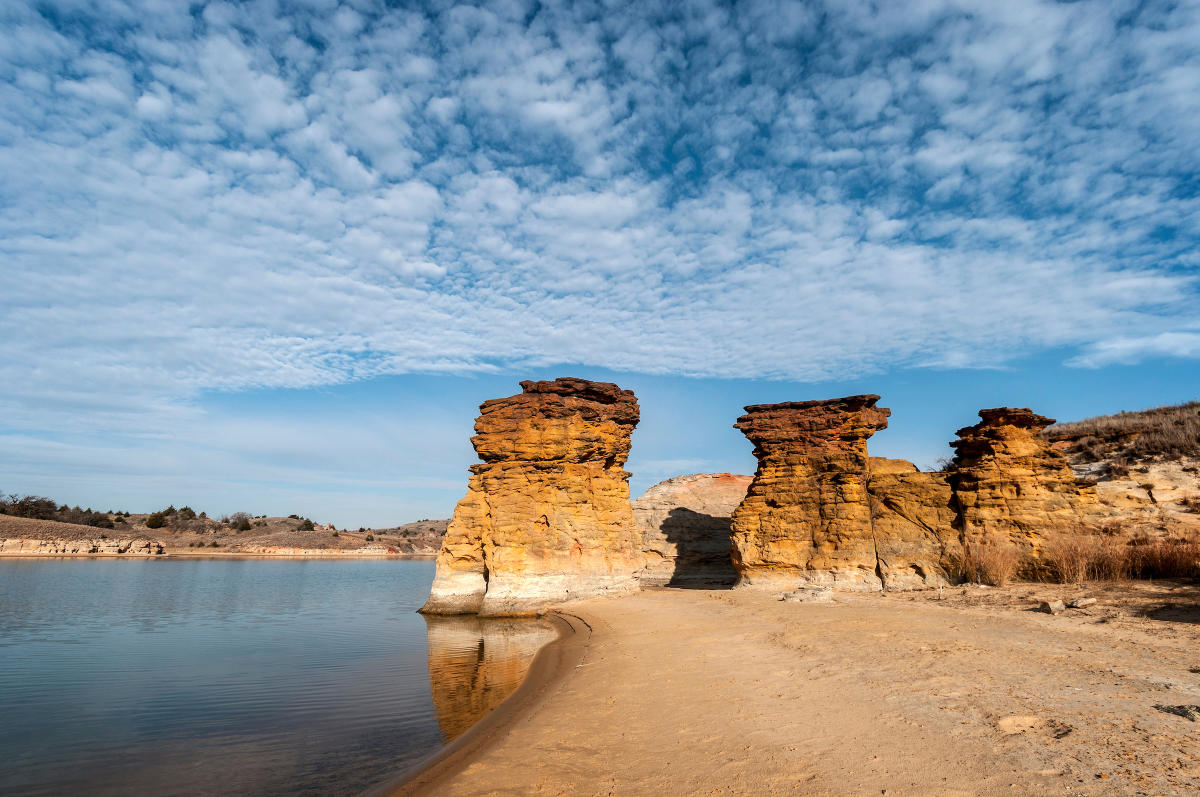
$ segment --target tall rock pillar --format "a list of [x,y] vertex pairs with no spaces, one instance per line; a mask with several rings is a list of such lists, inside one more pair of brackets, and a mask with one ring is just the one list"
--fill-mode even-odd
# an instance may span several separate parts
[[872,531],[871,505],[867,489],[869,470],[867,439],[878,430],[886,428],[890,410],[876,407],[877,395],[856,395],[837,399],[748,406],[735,425],[752,441],[759,465],[745,499],[732,516],[733,558],[740,585],[788,588],[805,585],[830,585],[853,589],[880,589],[882,585]]
[[531,615],[554,603],[604,592],[635,589],[643,560],[640,536],[632,512],[625,464],[640,410],[634,394],[613,384],[562,377],[553,381],[521,382],[522,394],[482,403],[472,443],[483,464],[472,466],[467,496],[457,505],[440,553],[431,594],[421,612],[433,614]]

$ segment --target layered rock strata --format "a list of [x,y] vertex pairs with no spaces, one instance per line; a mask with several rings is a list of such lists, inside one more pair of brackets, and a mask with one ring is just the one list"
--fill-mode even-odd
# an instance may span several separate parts
[[940,472],[921,472],[913,463],[902,460],[871,457],[868,489],[871,505],[871,532],[874,538],[878,572],[886,589],[906,589],[945,585],[951,581],[961,558],[961,546],[954,525],[955,514],[948,474]]
[[832,585],[854,589],[881,589],[868,490],[869,460],[866,441],[875,432],[886,427],[890,411],[876,406],[878,395],[858,395],[838,399],[749,406],[735,425],[752,441],[759,466],[744,500],[732,516],[734,564],[740,586],[763,586],[789,589],[811,585]]
[[679,476],[654,485],[633,503],[633,511],[641,536],[647,564],[639,577],[643,585],[694,586],[732,584],[736,577],[731,554],[731,515],[745,497],[752,477],[725,473]]
[[1034,413],[1029,408],[999,408],[979,410],[981,422],[957,431],[959,439],[950,444],[956,451],[951,470],[957,525],[964,547],[1013,543],[1029,554],[1037,555],[1045,535],[1055,532],[1076,532],[1087,529],[1099,506],[1094,486],[1077,479],[1068,462],[1040,432],[1055,420]]
[[604,592],[635,589],[643,560],[640,536],[632,514],[625,463],[630,449],[630,437],[639,419],[639,407],[632,392],[611,384],[564,377],[553,381],[521,382],[523,393],[482,403],[471,442],[483,463],[472,466],[467,495],[457,506],[438,557],[435,581],[423,612],[437,614],[523,615],[535,613],[554,603]]

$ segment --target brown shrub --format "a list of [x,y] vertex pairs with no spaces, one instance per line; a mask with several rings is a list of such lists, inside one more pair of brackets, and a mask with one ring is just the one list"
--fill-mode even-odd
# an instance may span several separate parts
[[1016,574],[1021,558],[1021,551],[1012,543],[980,543],[973,545],[965,546],[962,560],[960,564],[960,576],[967,581],[999,587],[1005,586]]

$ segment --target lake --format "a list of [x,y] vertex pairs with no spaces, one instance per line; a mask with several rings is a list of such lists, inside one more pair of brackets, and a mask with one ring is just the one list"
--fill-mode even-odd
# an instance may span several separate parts
[[486,621],[473,618],[425,618],[415,613],[428,594],[435,566],[428,560],[135,559],[131,560],[0,560],[0,794],[355,794],[402,772],[465,730],[518,686],[536,650],[556,634],[538,621]]

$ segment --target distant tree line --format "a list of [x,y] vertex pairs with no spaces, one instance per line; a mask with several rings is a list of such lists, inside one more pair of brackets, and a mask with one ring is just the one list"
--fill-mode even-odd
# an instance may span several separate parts
[[110,529],[115,528],[117,523],[124,523],[129,513],[121,511],[98,512],[88,508],[84,509],[78,506],[59,505],[52,499],[43,496],[10,494],[6,496],[0,496],[0,514],[33,519],[55,521]]

